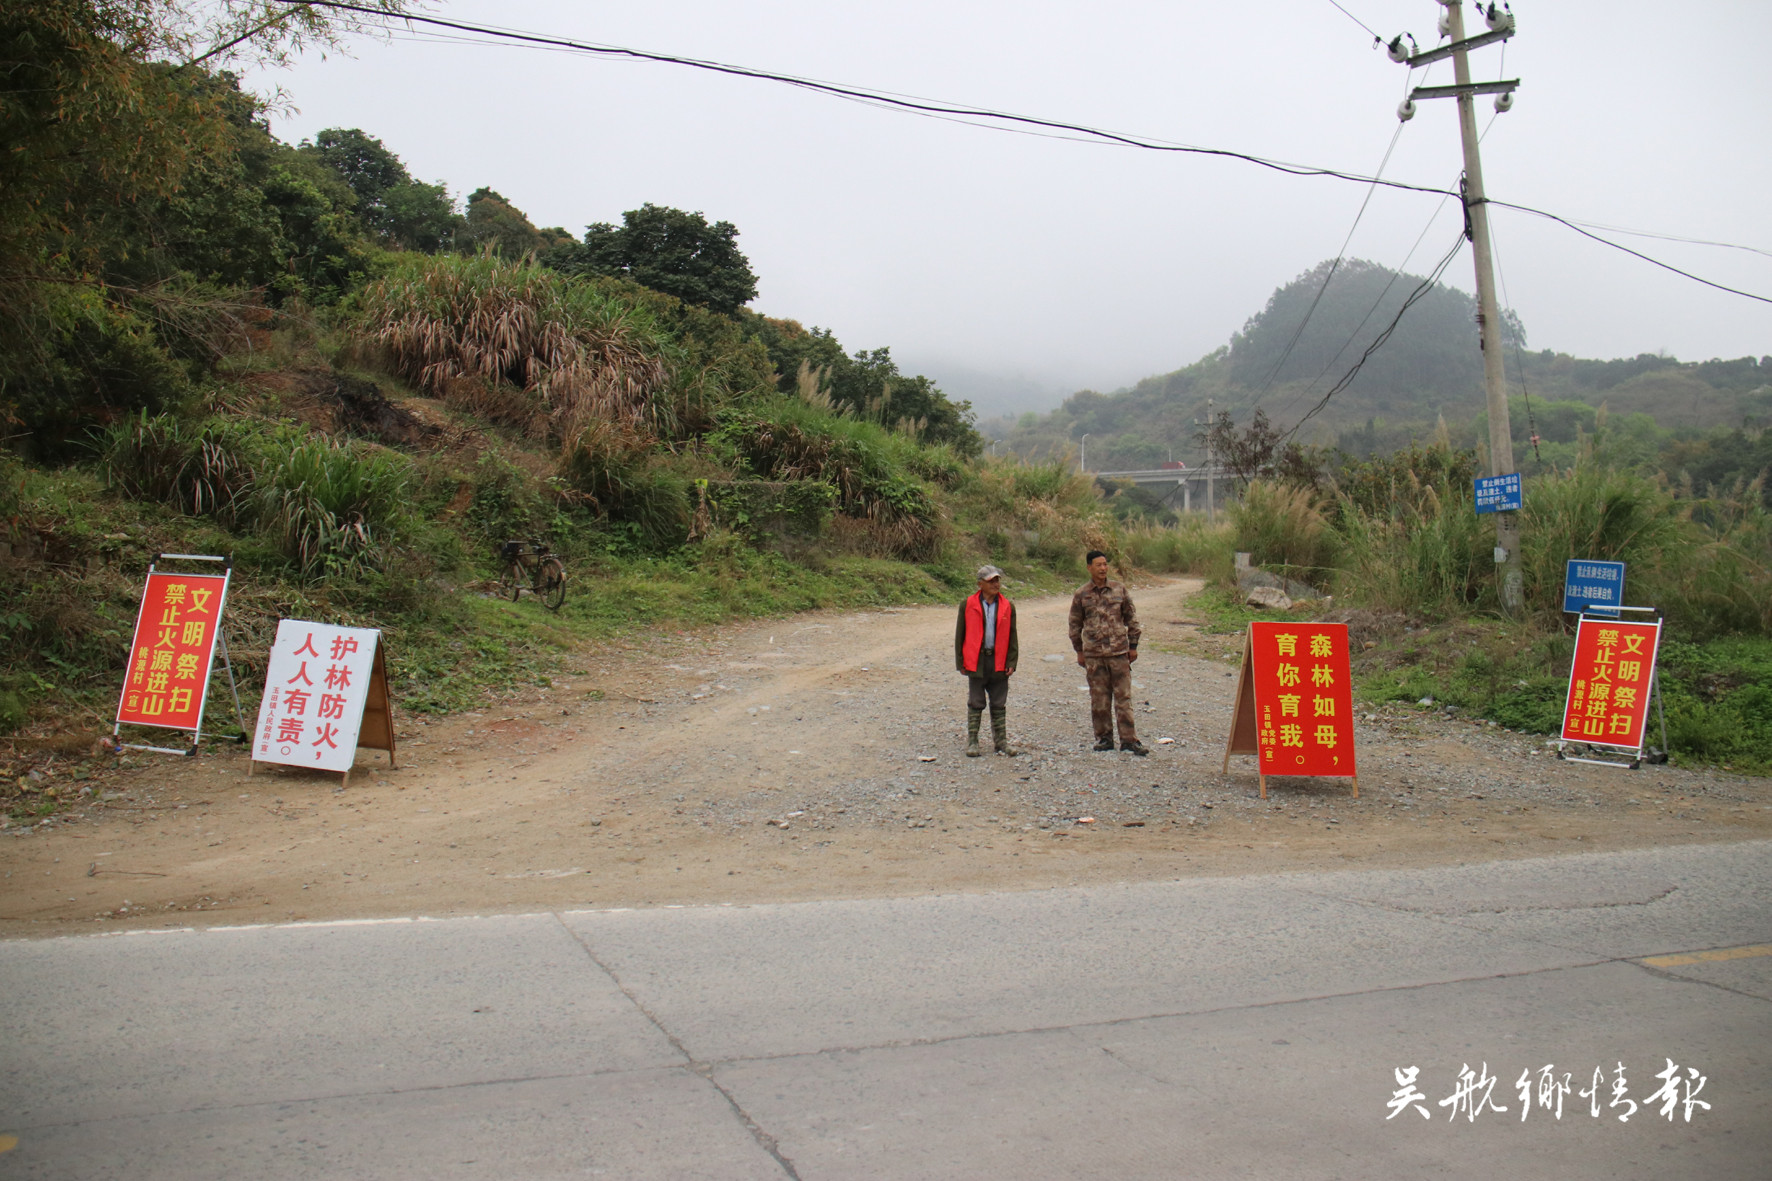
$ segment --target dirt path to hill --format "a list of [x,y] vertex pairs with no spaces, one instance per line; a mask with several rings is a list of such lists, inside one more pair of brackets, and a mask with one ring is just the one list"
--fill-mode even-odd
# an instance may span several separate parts
[[1010,692],[1011,733],[1023,757],[963,758],[963,681],[951,668],[952,607],[822,613],[658,638],[592,655],[548,689],[439,722],[400,717],[398,770],[379,752],[362,752],[348,789],[334,776],[279,768],[247,777],[244,752],[221,750],[191,760],[142,755],[96,781],[97,799],[48,825],[0,832],[0,934],[14,937],[134,927],[920,894],[1365,864],[1403,866],[1772,835],[1772,780],[1663,768],[1622,771],[1557,762],[1540,739],[1405,709],[1361,711],[1359,800],[1338,780],[1274,779],[1263,802],[1249,757],[1219,772],[1233,688],[1235,639],[1200,634],[1185,600],[1199,583],[1182,579],[1135,590],[1146,637],[1134,682],[1147,758],[1089,752],[1086,690],[1065,638],[1066,597],[1022,603],[1022,665]]

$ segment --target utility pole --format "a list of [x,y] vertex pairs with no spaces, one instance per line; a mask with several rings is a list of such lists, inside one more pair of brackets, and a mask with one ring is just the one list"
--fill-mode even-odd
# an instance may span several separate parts
[[1207,438],[1207,509],[1209,523],[1215,523],[1215,461],[1212,442],[1213,416],[1214,400],[1208,397]]
[[[1493,3],[1479,10],[1485,16],[1489,32],[1466,38],[1461,0],[1437,0],[1446,10],[1442,27],[1451,44],[1405,56],[1400,37],[1389,45],[1390,56],[1412,68],[1451,56],[1454,66],[1454,86],[1416,87],[1397,113],[1402,120],[1413,117],[1415,99],[1454,97],[1457,104],[1465,173],[1462,194],[1468,234],[1473,246],[1480,343],[1483,354],[1489,429],[1490,474],[1495,477],[1515,472],[1504,368],[1504,331],[1495,294],[1492,255],[1474,106],[1476,94],[1496,93],[1496,111],[1510,110],[1519,79],[1473,84],[1470,79],[1468,50],[1508,39],[1516,31],[1513,15]],[[1508,615],[1519,615],[1524,605],[1519,523],[1515,511],[1495,512],[1496,533],[1495,560],[1500,581],[1500,598]]]
[[1079,474],[1087,472],[1086,461],[1086,446],[1089,433],[1083,433],[1080,446]]

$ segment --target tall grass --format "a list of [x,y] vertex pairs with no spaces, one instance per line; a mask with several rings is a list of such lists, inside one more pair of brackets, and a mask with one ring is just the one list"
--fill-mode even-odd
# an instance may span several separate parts
[[162,502],[187,515],[210,518],[227,527],[257,529],[310,581],[331,574],[355,575],[388,568],[392,547],[409,515],[406,502],[411,464],[401,455],[360,441],[340,442],[307,437],[291,427],[261,427],[244,420],[191,423],[168,415],[142,415],[110,427],[98,440],[100,466],[108,486],[131,497]]
[[[1658,478],[1610,468],[1589,458],[1572,469],[1528,481],[1520,520],[1527,607],[1543,625],[1559,626],[1567,561],[1584,559],[1622,561],[1627,566],[1626,598],[1631,605],[1662,607],[1675,633],[1697,638],[1736,633],[1772,634],[1772,516],[1763,509],[1758,482],[1743,484],[1704,501],[1679,497]],[[1442,472],[1424,481],[1405,471],[1387,499],[1360,504],[1344,494],[1339,505],[1345,589],[1364,604],[1442,619],[1469,610],[1498,611],[1493,558],[1494,532],[1490,518],[1473,513],[1468,484],[1456,485]]]
[[408,462],[392,453],[317,438],[288,448],[269,463],[257,482],[256,496],[259,524],[307,579],[336,574],[355,576],[385,568],[404,516],[408,477]]
[[225,524],[236,523],[253,480],[251,438],[239,424],[216,418],[195,423],[169,414],[150,415],[145,411],[111,425],[97,440],[100,467],[110,488],[132,497],[166,503],[189,515],[212,517]]
[[661,397],[670,376],[667,339],[646,314],[587,283],[574,282],[528,260],[509,262],[491,257],[432,256],[412,259],[364,290],[357,301],[357,330],[362,338],[385,349],[396,371],[426,390],[442,395],[463,379],[533,394],[549,437],[568,442],[596,422],[625,422],[663,435],[673,427],[675,414],[669,399]]
[[1560,612],[1567,560],[1575,559],[1623,561],[1627,564],[1627,590],[1633,597],[1660,581],[1663,571],[1678,565],[1699,542],[1670,493],[1650,478],[1586,462],[1569,471],[1542,476],[1529,482],[1521,515],[1522,560],[1528,604],[1545,615]]
[[1475,515],[1460,489],[1444,484],[1416,482],[1389,504],[1388,513],[1364,512],[1345,496],[1340,503],[1340,532],[1344,548],[1344,589],[1357,603],[1439,619],[1498,602],[1494,590],[1493,525]]
[[1125,559],[1131,566],[1157,573],[1188,573],[1219,581],[1230,579],[1233,566],[1233,552],[1236,547],[1235,528],[1228,520],[1209,524],[1201,514],[1186,514],[1176,525],[1169,527],[1150,525],[1123,527],[1120,533],[1120,546]]
[[1247,486],[1241,499],[1231,506],[1230,515],[1237,549],[1251,553],[1255,564],[1281,568],[1285,573],[1323,587],[1329,585],[1342,540],[1323,513],[1314,492],[1283,483],[1256,479]]

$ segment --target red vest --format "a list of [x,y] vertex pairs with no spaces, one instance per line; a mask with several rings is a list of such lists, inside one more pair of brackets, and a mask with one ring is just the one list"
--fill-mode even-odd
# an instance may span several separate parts
[[[983,645],[985,622],[981,594],[975,593],[965,601],[965,631],[962,650],[967,673],[978,671],[979,655]],[[1008,646],[1012,615],[1012,607],[1007,597],[999,594],[997,601],[993,661],[995,670],[1001,672],[1007,669]]]

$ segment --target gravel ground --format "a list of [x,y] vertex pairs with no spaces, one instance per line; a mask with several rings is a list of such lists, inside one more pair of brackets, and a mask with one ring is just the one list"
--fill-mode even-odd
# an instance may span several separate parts
[[1620,770],[1558,761],[1543,739],[1412,707],[1362,709],[1356,729],[1360,798],[1345,779],[1272,777],[1261,800],[1252,755],[1223,760],[1241,639],[1203,634],[1185,599],[1199,583],[1180,579],[1134,589],[1146,634],[1133,675],[1140,735],[1151,756],[1091,752],[1087,691],[1064,634],[1068,595],[1020,602],[1022,666],[1010,684],[1010,736],[1021,757],[963,757],[965,680],[952,669],[953,607],[826,613],[648,638],[623,650],[593,653],[550,688],[445,720],[399,718],[400,768],[364,751],[348,788],[335,776],[278,767],[247,779],[242,755],[223,749],[192,759],[131,756],[132,766],[102,777],[84,806],[46,826],[14,826],[0,845],[0,934],[33,935],[103,926],[288,919],[890,895],[1372,864],[1400,866],[1772,835],[1772,780],[1667,767]]

